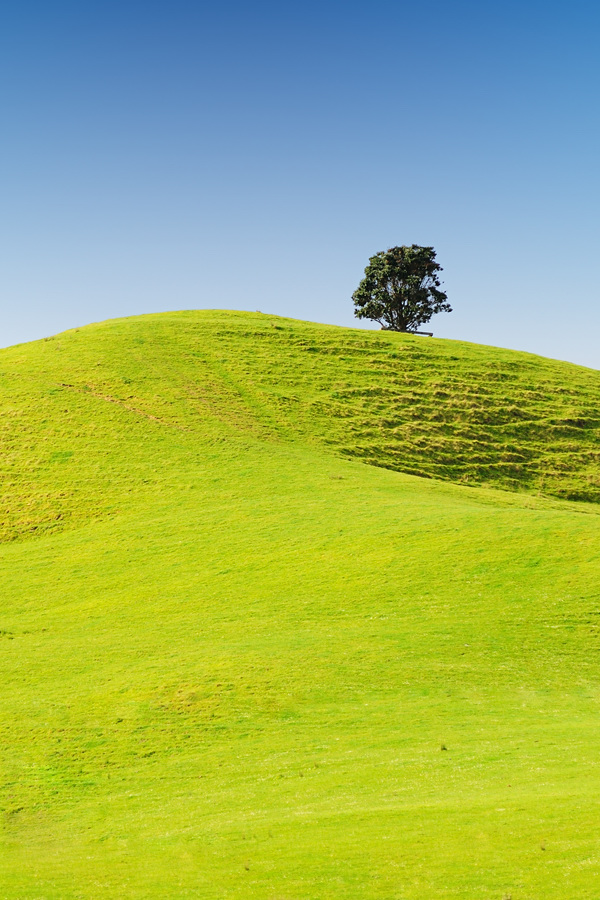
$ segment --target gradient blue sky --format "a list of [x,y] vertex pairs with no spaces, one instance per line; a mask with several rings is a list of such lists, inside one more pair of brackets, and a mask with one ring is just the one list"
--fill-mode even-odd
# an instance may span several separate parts
[[600,291],[597,273],[600,197],[600,7],[597,3],[511,2],[235,2],[221,5],[182,1],[3,2],[0,11],[1,206],[0,277],[3,346],[102,319],[168,309],[215,307],[255,310],[332,323],[370,327],[354,319],[350,297],[371,254],[394,244],[435,245],[454,314],[432,319],[435,335],[523,349],[600,368]]

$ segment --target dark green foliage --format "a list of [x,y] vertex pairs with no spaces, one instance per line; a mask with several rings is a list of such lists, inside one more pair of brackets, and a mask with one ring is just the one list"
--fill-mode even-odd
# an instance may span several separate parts
[[366,318],[379,322],[383,328],[401,332],[414,332],[422,324],[428,322],[435,313],[452,311],[445,292],[440,289],[441,284],[438,275],[442,267],[437,263],[435,250],[431,247],[413,246],[392,247],[371,257],[365,271],[365,276],[352,296],[355,306],[355,317]]

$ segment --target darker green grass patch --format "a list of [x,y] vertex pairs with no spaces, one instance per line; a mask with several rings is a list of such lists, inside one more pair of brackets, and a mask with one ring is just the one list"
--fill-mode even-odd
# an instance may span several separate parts
[[63,451],[54,451],[51,455],[49,459],[49,463],[62,463],[66,462],[71,459],[73,455],[73,451],[67,450]]

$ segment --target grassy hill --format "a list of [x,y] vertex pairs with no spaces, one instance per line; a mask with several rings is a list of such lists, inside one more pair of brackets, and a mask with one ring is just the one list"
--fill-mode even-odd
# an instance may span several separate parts
[[103,898],[256,898],[262,900],[469,898],[596,898],[600,892],[599,790],[600,442],[600,373],[523,354],[453,342],[335,328],[243,313],[185,312],[104,323],[0,352],[2,510],[0,639],[2,678],[0,701],[0,897],[21,900]]

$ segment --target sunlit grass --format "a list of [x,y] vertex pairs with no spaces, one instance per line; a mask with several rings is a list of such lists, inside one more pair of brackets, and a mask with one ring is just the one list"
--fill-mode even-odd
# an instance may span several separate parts
[[[265,317],[190,313],[110,323],[1,353],[7,543],[0,549],[2,604],[0,615],[3,840],[0,858],[0,897],[13,898],[349,898],[596,898],[600,881],[598,620],[600,613],[600,507],[543,497],[533,474],[513,493],[416,478],[347,458],[357,420],[371,422],[373,456],[390,438],[389,411],[365,403],[365,385],[385,377],[353,362],[362,399],[344,398],[346,413],[333,420],[324,398],[348,389],[350,365],[323,348],[363,342],[368,346],[420,348],[411,365],[425,395],[432,368],[454,355],[470,371],[488,358],[528,365],[504,389],[555,377],[555,395],[539,401],[539,423],[569,415],[558,388],[566,372],[569,410],[592,409],[597,373],[505,351],[297,324]],[[553,493],[595,483],[593,426]],[[565,452],[553,430],[522,444],[547,459]],[[308,353],[293,345],[303,339],[321,344]],[[490,461],[501,451],[480,438]]]

